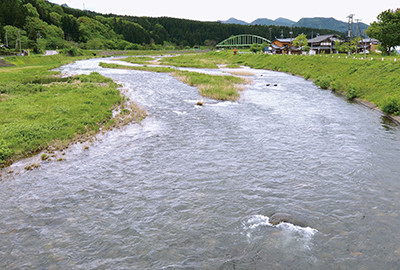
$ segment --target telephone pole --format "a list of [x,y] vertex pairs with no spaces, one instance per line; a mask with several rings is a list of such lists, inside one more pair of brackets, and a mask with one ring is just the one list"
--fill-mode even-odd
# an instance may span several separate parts
[[351,40],[353,37],[353,22],[354,14],[349,14],[351,15],[347,16],[348,20],[348,38]]
[[362,20],[360,19],[355,19],[357,24],[356,29],[356,56],[358,52],[358,42],[359,26],[359,22]]
[[[353,38],[353,20],[354,14],[349,14],[351,15],[347,16],[348,20],[348,32],[349,46],[351,45],[351,41]],[[349,56],[351,53],[351,49],[349,49],[348,54]]]

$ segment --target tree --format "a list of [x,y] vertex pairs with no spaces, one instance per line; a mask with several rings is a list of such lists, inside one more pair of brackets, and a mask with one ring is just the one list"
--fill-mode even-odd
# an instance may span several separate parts
[[378,39],[381,43],[381,45],[387,55],[389,55],[393,48],[400,45],[400,10],[395,11],[387,10],[379,14],[376,22],[373,22],[367,30],[367,34],[369,37]]
[[254,52],[255,53],[256,53],[262,50],[262,46],[258,45],[260,44],[254,43],[253,43],[250,48],[250,51]]
[[70,15],[66,15],[61,18],[61,25],[65,35],[65,39],[69,41],[73,41],[78,42],[80,37],[79,32],[79,25],[78,21],[74,16]]
[[296,47],[300,48],[308,45],[308,41],[305,34],[301,34],[299,35],[293,40],[292,44],[295,48]]
[[65,45],[66,47],[66,42],[64,39],[64,33],[62,29],[54,25],[51,25],[47,26],[45,31],[46,43],[46,48],[50,49],[63,48]]
[[31,40],[35,41],[36,39],[41,37],[44,32],[45,34],[46,29],[48,26],[48,24],[37,17],[27,17],[26,20],[25,27],[24,27],[28,34],[28,38]]
[[349,44],[350,43],[342,43],[338,40],[336,40],[335,43],[335,50],[339,52],[340,53],[346,53],[350,51]]
[[[5,34],[6,33],[7,34],[8,44],[11,49],[13,49],[16,47],[17,43],[17,39],[20,38],[21,42],[21,47],[23,48],[27,48],[28,46],[28,39],[26,35],[26,31],[25,31],[13,26],[8,25],[4,27]],[[19,31],[19,35],[18,33]]]

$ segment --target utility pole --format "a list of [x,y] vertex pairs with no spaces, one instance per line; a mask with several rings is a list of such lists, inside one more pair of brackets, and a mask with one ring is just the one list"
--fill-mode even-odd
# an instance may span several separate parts
[[360,19],[355,19],[357,24],[356,31],[356,56],[358,52],[358,42],[359,26],[359,22],[362,20]]
[[[354,14],[349,14],[351,15],[347,16],[348,20],[348,30],[349,46],[351,43],[352,38],[353,40],[353,20]],[[352,54],[351,53],[351,50],[349,50],[348,55]]]
[[7,32],[5,32],[5,45],[8,49],[9,46],[8,41]]
[[284,38],[283,29],[281,31],[281,38],[283,39]]
[[348,38],[351,40],[353,37],[353,22],[354,14],[349,14],[351,15],[347,16],[348,20]]

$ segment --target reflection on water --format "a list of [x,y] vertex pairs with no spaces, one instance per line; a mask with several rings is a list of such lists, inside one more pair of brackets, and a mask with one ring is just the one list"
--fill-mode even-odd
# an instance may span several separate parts
[[[103,69],[97,66],[99,60],[85,60],[63,67],[64,72],[79,73],[97,71],[120,82],[127,91],[127,95],[147,109],[150,116],[141,123],[107,133],[86,150],[77,145],[66,152],[65,161],[44,163],[36,170],[6,176],[0,183],[0,269],[9,269],[226,269],[350,269],[356,265],[360,269],[397,269],[400,265],[399,223],[400,173],[400,130],[375,112],[356,104],[352,104],[300,78],[276,72],[253,70],[253,83],[247,86],[239,102],[220,102],[201,98],[195,88],[187,86],[168,75],[147,72]],[[287,223],[271,226],[268,218],[278,211],[302,217],[307,226],[301,227]],[[195,106],[198,99],[205,99],[204,106]]]

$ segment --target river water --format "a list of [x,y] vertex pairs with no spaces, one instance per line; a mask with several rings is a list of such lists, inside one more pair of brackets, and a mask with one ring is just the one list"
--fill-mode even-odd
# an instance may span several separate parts
[[[376,112],[320,89],[308,81],[291,75],[269,71],[245,69],[254,73],[238,102],[220,102],[200,97],[196,88],[188,86],[167,74],[136,71],[101,69],[97,62],[111,60],[84,60],[61,68],[67,74],[99,72],[120,82],[129,97],[147,110],[149,115],[143,122],[104,134],[85,151],[80,145],[69,149],[63,162],[44,162],[36,170],[5,175],[0,183],[0,269],[400,269],[400,129]],[[273,227],[267,220],[276,212],[287,213],[306,223],[302,227],[288,222]],[[221,69],[207,72],[222,73],[231,70]],[[196,100],[204,100],[204,106],[196,106]],[[12,166],[24,166],[22,161]]]

